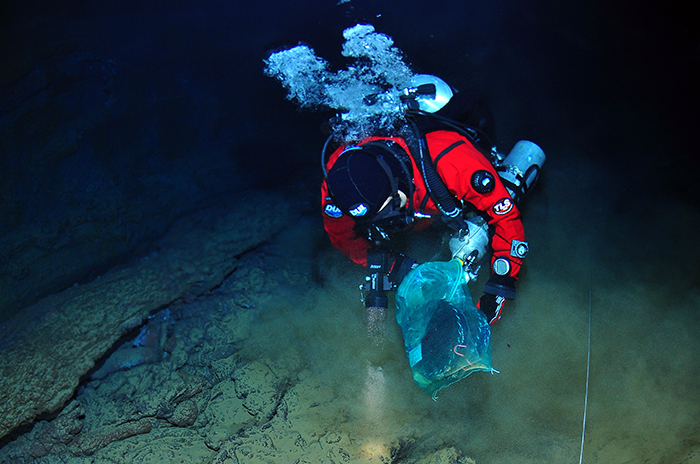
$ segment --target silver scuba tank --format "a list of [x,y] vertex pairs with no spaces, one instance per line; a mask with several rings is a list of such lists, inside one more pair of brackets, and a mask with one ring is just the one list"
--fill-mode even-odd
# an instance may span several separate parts
[[514,201],[518,203],[536,183],[541,169],[546,159],[545,153],[539,146],[532,142],[523,140],[517,142],[508,155],[502,161],[498,162],[496,167],[499,174]]

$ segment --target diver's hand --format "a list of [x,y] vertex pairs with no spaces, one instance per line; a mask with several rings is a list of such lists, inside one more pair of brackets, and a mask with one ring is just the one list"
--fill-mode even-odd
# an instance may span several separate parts
[[391,282],[396,286],[400,285],[403,280],[410,271],[418,265],[417,261],[414,258],[398,254],[400,255],[389,257],[389,272],[388,277]]
[[500,319],[503,306],[506,300],[506,298],[502,296],[486,293],[481,298],[477,304],[477,306],[485,315],[489,325],[490,325]]
[[500,275],[492,274],[489,279],[484,288],[484,294],[479,301],[477,306],[485,315],[490,325],[497,321],[501,316],[501,312],[507,299],[515,299],[515,278],[508,275]]

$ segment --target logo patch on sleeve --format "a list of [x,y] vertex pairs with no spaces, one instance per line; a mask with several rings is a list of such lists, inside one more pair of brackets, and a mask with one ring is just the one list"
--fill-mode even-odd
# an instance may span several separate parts
[[493,212],[497,215],[504,215],[510,212],[513,208],[513,202],[511,198],[506,197],[498,201],[493,207]]
[[368,211],[368,206],[362,203],[359,203],[355,205],[349,211],[351,215],[355,217],[359,217],[364,216]]
[[324,211],[328,216],[334,218],[338,218],[342,216],[343,214],[341,210],[335,205],[330,203],[325,206]]

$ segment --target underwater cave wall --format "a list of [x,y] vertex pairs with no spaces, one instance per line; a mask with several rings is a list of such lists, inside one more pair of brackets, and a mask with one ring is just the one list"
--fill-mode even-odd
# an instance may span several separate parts
[[[151,242],[164,235],[175,219],[219,197],[257,185],[254,176],[244,175],[234,153],[251,144],[250,139],[258,136],[253,117],[243,122],[232,108],[246,103],[233,97],[235,58],[225,63],[223,45],[200,33],[204,25],[196,21],[183,22],[192,15],[185,11],[164,18],[145,12],[92,16],[85,12],[53,18],[20,14],[0,24],[2,42],[13,45],[0,51],[3,65],[0,69],[0,321],[6,320],[18,310],[45,296],[86,281],[146,250]],[[261,76],[259,60],[255,72]]]

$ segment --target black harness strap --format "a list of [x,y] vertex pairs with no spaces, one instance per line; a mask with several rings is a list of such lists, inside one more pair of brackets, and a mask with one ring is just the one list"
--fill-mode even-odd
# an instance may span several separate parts
[[434,163],[436,167],[439,160],[445,155],[451,151],[458,146],[467,143],[463,140],[458,140],[460,141],[455,142],[449,146],[444,149],[443,151],[438,154],[434,160]]

